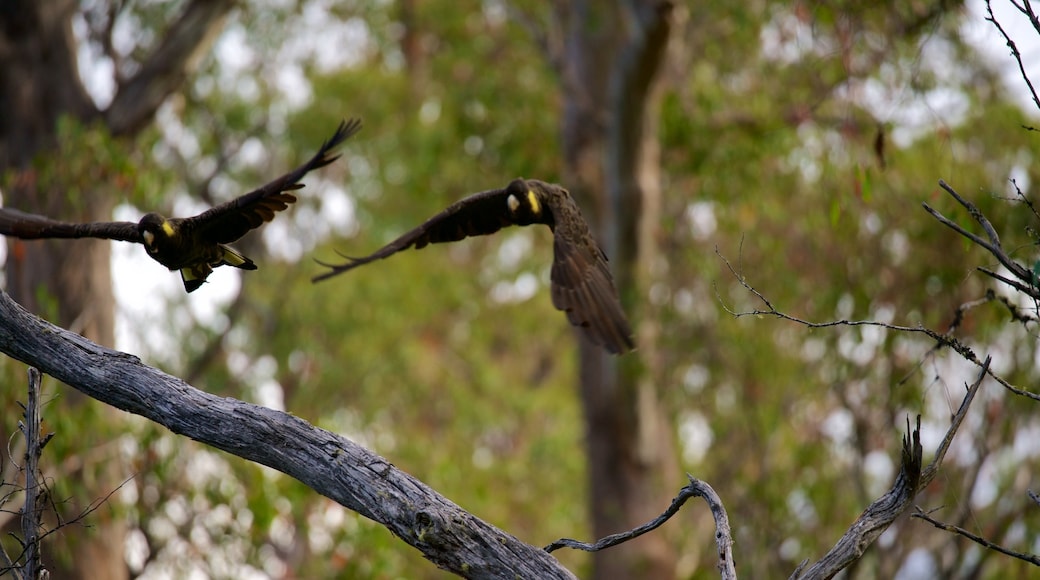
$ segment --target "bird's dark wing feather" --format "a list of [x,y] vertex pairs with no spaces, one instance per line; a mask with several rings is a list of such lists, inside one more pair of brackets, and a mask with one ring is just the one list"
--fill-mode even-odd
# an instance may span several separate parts
[[349,258],[347,262],[340,264],[318,262],[332,270],[311,279],[315,282],[329,278],[361,265],[386,258],[395,253],[412,247],[419,249],[429,244],[459,241],[467,237],[492,234],[505,227],[512,225],[508,203],[509,190],[505,188],[476,193],[457,202],[427,220],[422,224],[391,242],[371,255],[358,258]]
[[309,161],[258,189],[210,209],[196,216],[184,220],[185,227],[198,233],[201,238],[210,242],[222,244],[234,242],[248,232],[273,219],[275,213],[283,210],[296,201],[296,197],[288,192],[304,187],[299,181],[309,172],[329,164],[340,156],[330,154],[333,149],[361,129],[361,121],[352,118],[349,122],[341,122],[336,132]]
[[580,328],[592,342],[605,348],[613,354],[621,354],[634,348],[631,328],[621,307],[605,255],[598,247],[593,249],[583,244],[575,244],[558,236],[554,236],[554,259],[551,271],[551,293],[554,306],[565,313],[571,324]]
[[97,238],[142,243],[142,239],[138,231],[136,222],[102,222],[74,223],[57,221],[40,215],[27,213],[9,208],[0,208],[0,234],[23,239],[64,238]]

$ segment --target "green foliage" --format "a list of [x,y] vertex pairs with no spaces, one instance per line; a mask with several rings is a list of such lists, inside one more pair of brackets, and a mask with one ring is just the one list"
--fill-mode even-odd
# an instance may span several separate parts
[[153,133],[147,133],[133,143],[111,136],[101,123],[83,124],[66,115],[59,120],[56,135],[57,147],[38,157],[34,162],[35,178],[41,191],[60,191],[64,196],[60,204],[67,219],[83,218],[90,215],[87,205],[98,198],[98,190],[116,190],[124,193],[126,201],[132,204],[157,205],[160,199],[158,193],[169,187],[170,175],[154,170],[148,146],[154,139]]

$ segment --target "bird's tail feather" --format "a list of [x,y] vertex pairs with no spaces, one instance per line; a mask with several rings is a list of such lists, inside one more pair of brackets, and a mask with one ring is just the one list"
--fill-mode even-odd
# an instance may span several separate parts
[[182,279],[186,292],[190,293],[201,287],[212,270],[208,265],[204,265],[184,268],[180,270]]
[[226,246],[220,246],[223,251],[223,256],[220,265],[227,265],[246,270],[256,270],[257,268],[256,264],[251,260],[235,250]]

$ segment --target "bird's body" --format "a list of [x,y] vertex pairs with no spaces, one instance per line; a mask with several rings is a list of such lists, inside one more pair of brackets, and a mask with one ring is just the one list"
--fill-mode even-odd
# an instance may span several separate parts
[[595,240],[577,205],[567,190],[557,185],[537,180],[516,179],[505,188],[481,192],[462,199],[369,256],[351,259],[343,264],[324,264],[332,270],[314,278],[319,281],[410,248],[420,249],[429,244],[452,242],[471,236],[492,234],[505,227],[544,224],[552,230],[554,241],[554,259],[551,271],[551,293],[554,306],[566,314],[571,324],[580,328],[590,340],[617,355],[634,348],[631,329],[622,309],[605,254]]
[[143,243],[149,256],[172,271],[180,270],[186,292],[192,292],[200,287],[215,267],[227,265],[249,270],[258,268],[252,261],[226,245],[240,238],[248,232],[273,219],[274,215],[297,200],[290,192],[303,187],[299,181],[309,171],[325,166],[339,157],[330,153],[333,149],[360,129],[360,121],[355,119],[339,125],[336,132],[309,161],[258,189],[192,217],[184,218],[166,218],[157,213],[148,213],[138,222],[109,222],[75,223],[61,222],[37,215],[0,207],[0,234],[27,239],[54,238],[98,238]]
[[180,271],[186,291],[190,293],[202,285],[215,267],[227,265],[246,270],[256,270],[257,267],[253,261],[226,245],[212,242],[195,230],[196,223],[190,218],[166,218],[156,213],[149,213],[142,218],[138,225],[143,245],[150,256],[171,271]]

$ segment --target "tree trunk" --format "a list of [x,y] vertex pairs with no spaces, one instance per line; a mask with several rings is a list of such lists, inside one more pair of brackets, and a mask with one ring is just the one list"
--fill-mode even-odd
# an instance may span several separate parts
[[[612,4],[580,1],[570,3],[562,16],[565,23],[563,143],[566,160],[565,179],[578,201],[588,208],[612,265],[626,310],[631,316],[637,296],[645,296],[638,269],[654,254],[652,229],[658,222],[660,181],[655,129],[660,99],[655,89],[668,38],[669,3],[657,1]],[[585,416],[591,515],[595,538],[638,526],[656,516],[679,478],[671,424],[661,407],[656,386],[640,371],[654,352],[653,333],[637,321],[637,353],[617,360],[583,340],[580,350],[580,387]],[[664,534],[655,534],[595,555],[594,578],[671,578],[675,573],[676,550]]]
[[[109,132],[130,136],[148,124],[160,103],[181,84],[230,9],[230,2],[191,2],[150,57],[127,82],[121,84],[111,107],[100,112],[85,90],[77,67],[78,45],[71,28],[79,4],[70,0],[7,0],[0,7],[0,137],[0,174],[6,177],[2,186],[6,205],[26,211],[76,221],[109,220],[116,201],[113,184],[95,183],[90,177],[105,177],[105,168],[91,166],[90,176],[76,176],[62,171],[66,159],[58,159],[58,123],[63,117],[85,124],[101,120]],[[93,240],[27,242],[8,239],[7,288],[12,297],[33,312],[52,318],[59,324],[104,345],[114,346],[114,300],[110,263],[110,242]],[[128,573],[123,554],[126,524],[103,508],[90,517],[93,530],[52,535],[43,551],[46,566],[59,578],[126,578]],[[93,482],[76,500],[89,501],[108,495],[127,476],[118,457],[105,457],[101,466],[83,466],[98,473],[61,473],[62,478],[85,478]],[[72,392],[62,398],[74,406],[95,404]],[[68,513],[77,513],[84,505],[64,505]],[[69,430],[57,436],[74,436]],[[115,413],[106,406],[102,413]],[[91,156],[90,150],[76,153]],[[62,558],[46,558],[60,553]]]

